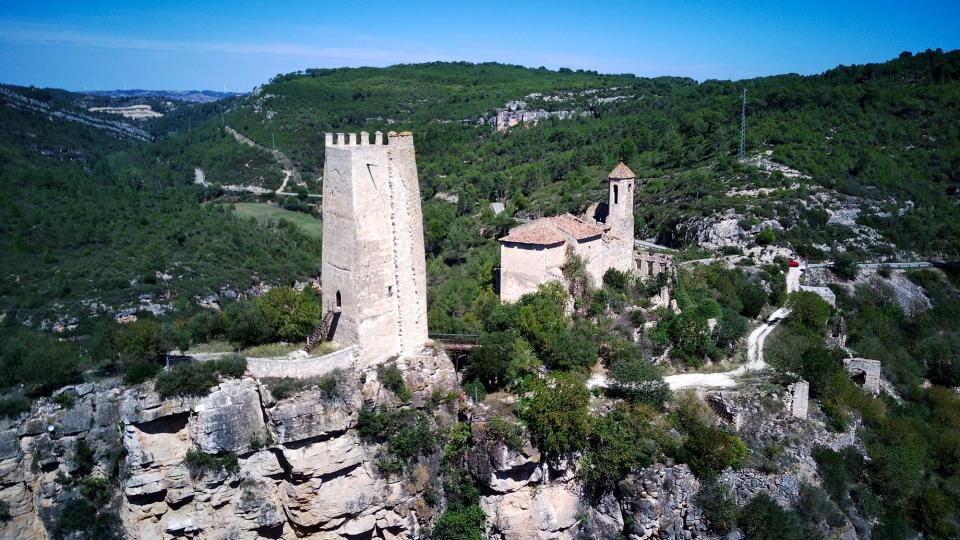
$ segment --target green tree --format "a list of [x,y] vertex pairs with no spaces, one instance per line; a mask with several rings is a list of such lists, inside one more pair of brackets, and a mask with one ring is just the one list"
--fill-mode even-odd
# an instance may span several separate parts
[[809,331],[821,335],[825,329],[827,321],[830,315],[831,307],[820,296],[813,292],[807,291],[799,291],[790,294],[787,300],[787,306],[791,311],[789,318],[792,323],[797,324]]
[[481,339],[478,347],[472,350],[468,359],[468,371],[471,378],[478,378],[489,391],[500,388],[511,383],[535,367],[537,360],[529,343],[512,331],[485,334]]
[[259,303],[252,300],[241,300],[230,304],[224,310],[224,317],[227,337],[234,343],[244,346],[260,344],[269,341],[272,337],[272,332],[268,321]]
[[858,260],[855,254],[848,252],[841,252],[833,254],[833,264],[830,269],[839,276],[845,279],[851,280],[855,279],[859,272],[857,264]]
[[680,450],[680,459],[689,465],[691,469],[698,477],[707,478],[715,476],[728,467],[741,465],[748,454],[748,449],[742,440],[738,437],[713,427],[697,423],[689,432]]
[[290,287],[279,287],[270,290],[257,300],[266,322],[274,339],[293,342],[303,340],[319,324],[321,307],[315,296],[307,291],[299,292]]
[[651,464],[660,457],[662,444],[668,439],[667,426],[658,420],[656,412],[651,408],[644,406],[635,406],[619,403],[606,415],[593,419],[590,437],[590,444],[580,464],[579,474],[594,496],[598,496],[612,489],[616,483],[632,472]]
[[640,349],[630,342],[622,341],[611,345],[610,360],[610,375],[614,392],[636,403],[642,403],[655,407],[659,407],[671,398],[672,394],[668,386],[663,379],[660,369],[644,358]]
[[153,319],[140,319],[126,326],[117,337],[117,346],[122,359],[126,363],[141,361],[151,361],[167,352],[173,344],[169,334],[164,334],[161,323]]
[[583,377],[572,373],[556,373],[544,381],[539,379],[535,382],[532,396],[523,403],[521,416],[530,430],[533,441],[543,452],[553,455],[563,454],[583,447],[590,432],[589,394],[584,384]]

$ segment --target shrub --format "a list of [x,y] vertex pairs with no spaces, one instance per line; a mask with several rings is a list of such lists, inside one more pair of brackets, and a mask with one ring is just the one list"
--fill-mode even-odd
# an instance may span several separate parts
[[178,364],[169,370],[164,371],[158,375],[154,384],[154,388],[162,399],[175,396],[186,397],[202,397],[207,395],[212,387],[219,382],[218,375],[241,377],[246,372],[246,359],[235,354],[231,354],[218,359],[207,361],[196,361]]
[[776,239],[776,235],[773,229],[769,227],[765,227],[765,228],[761,230],[756,239],[757,243],[761,245],[767,245],[773,243]]
[[268,321],[259,304],[253,300],[241,300],[227,305],[224,310],[225,328],[226,334],[229,340],[242,346],[252,346],[270,341],[273,336]]
[[112,512],[100,511],[96,505],[84,498],[76,498],[66,502],[60,510],[53,524],[52,537],[57,540],[78,537],[82,538],[110,540],[123,538],[121,527],[121,521],[118,515]]
[[95,451],[85,439],[77,439],[74,444],[72,461],[73,469],[73,476],[77,478],[82,478],[88,476],[92,471],[95,465]]
[[462,385],[463,390],[466,395],[478,403],[482,402],[486,396],[486,390],[481,381],[477,379],[474,379]]
[[441,515],[430,537],[433,540],[483,540],[485,532],[485,522],[486,516],[478,504],[453,510],[448,510]]
[[765,493],[760,493],[750,500],[748,504],[744,506],[739,514],[738,522],[747,537],[753,540],[798,540],[802,538],[802,525],[797,517],[784,509]]
[[239,463],[236,453],[229,452],[220,456],[212,454],[208,454],[196,448],[189,448],[183,461],[192,477],[196,478],[200,478],[208,474],[224,471],[232,475],[239,472]]
[[123,379],[126,384],[140,384],[155,377],[162,368],[156,361],[139,360],[130,362],[124,363],[123,370]]
[[756,318],[761,312],[763,307],[767,305],[768,297],[763,288],[755,284],[751,284],[745,286],[740,289],[738,295],[743,307],[740,311],[741,314],[750,318]]
[[298,392],[307,388],[315,387],[323,393],[328,398],[332,398],[338,396],[338,374],[336,372],[319,377],[313,377],[305,379],[285,378],[271,378],[263,379],[262,381],[270,391],[273,397],[278,400],[283,400]]
[[800,325],[804,328],[818,335],[822,335],[830,315],[831,307],[816,293],[808,291],[799,291],[790,294],[787,300],[787,306],[791,311],[789,318],[791,323]]
[[530,429],[533,442],[545,453],[557,455],[581,448],[585,445],[590,431],[590,419],[588,411],[589,395],[581,377],[574,374],[556,374],[546,381],[538,380],[534,382],[533,396],[526,403],[522,410],[522,418]]
[[82,381],[81,370],[82,365],[78,361],[78,350],[72,342],[58,340],[55,336],[25,329],[16,329],[6,333],[0,341],[0,386],[9,387],[23,383],[23,393],[29,397],[48,395],[54,390],[66,385]]
[[389,418],[384,408],[378,410],[367,404],[363,404],[358,415],[357,428],[360,438],[369,441],[379,441],[382,435],[386,430]]
[[859,272],[857,264],[858,261],[856,256],[849,252],[835,253],[833,259],[833,263],[831,270],[838,276],[848,280],[852,280],[856,278]]
[[612,347],[610,372],[613,392],[633,402],[647,404],[655,407],[659,407],[672,396],[669,386],[664,382],[660,369],[645,359],[639,349],[631,343],[623,342]]
[[604,286],[621,293],[625,292],[630,279],[630,274],[626,272],[622,272],[610,267],[604,274],[602,278]]
[[680,460],[688,464],[692,472],[701,478],[709,478],[714,477],[728,467],[741,465],[748,454],[748,448],[739,437],[710,426],[698,424],[689,431],[680,451]]
[[496,416],[489,419],[486,425],[486,433],[490,439],[503,443],[508,449],[516,451],[523,447],[523,427],[516,423],[509,421],[500,416]]
[[566,370],[591,366],[597,361],[598,353],[592,334],[592,329],[589,322],[584,321],[570,329],[559,329],[546,335],[543,343],[542,358],[545,365],[552,369]]
[[712,332],[712,338],[717,347],[728,351],[732,351],[744,336],[747,331],[747,321],[731,309],[724,309],[723,314]]
[[187,321],[184,330],[190,337],[191,343],[202,343],[210,341],[224,335],[225,331],[225,321],[222,314],[204,310],[196,314]]
[[201,362],[179,363],[169,370],[164,371],[157,376],[153,387],[162,399],[176,396],[183,397],[199,397],[206,396],[212,387],[219,383],[215,370]]
[[469,353],[467,371],[471,378],[479,379],[487,389],[493,390],[501,388],[519,378],[522,374],[531,370],[536,363],[536,358],[533,353],[532,348],[527,342],[513,331],[495,332],[483,335],[478,346]]
[[173,344],[165,341],[161,323],[153,319],[140,319],[124,327],[116,338],[118,350],[124,363],[130,363],[156,360],[160,356],[167,352]]
[[362,440],[385,443],[378,457],[377,466],[382,474],[389,476],[400,473],[404,466],[408,466],[415,457],[432,453],[439,443],[438,435],[429,416],[421,412],[408,409],[388,411],[384,408],[377,410],[366,404],[360,410],[357,426],[358,432]]
[[92,502],[98,507],[103,507],[109,502],[110,496],[110,487],[104,477],[98,476],[86,476],[83,480],[80,487],[80,492],[83,497]]
[[825,523],[831,528],[840,528],[846,523],[846,518],[824,491],[808,484],[801,484],[796,511],[803,518],[811,532],[815,531],[821,523]]
[[412,397],[411,392],[404,379],[403,374],[395,364],[391,363],[389,364],[382,364],[377,367],[377,375],[383,386],[391,391],[402,401],[407,401]]
[[246,373],[247,363],[247,359],[236,354],[230,354],[210,362],[211,366],[209,368],[222,375],[235,378],[240,378]]
[[736,526],[739,513],[739,508],[736,503],[728,493],[725,485],[714,479],[706,480],[695,498],[695,502],[703,511],[705,516],[716,531],[722,533],[730,532]]
[[18,417],[25,412],[29,412],[31,407],[31,402],[23,396],[14,394],[14,395],[0,397],[0,417],[4,417],[14,419]]

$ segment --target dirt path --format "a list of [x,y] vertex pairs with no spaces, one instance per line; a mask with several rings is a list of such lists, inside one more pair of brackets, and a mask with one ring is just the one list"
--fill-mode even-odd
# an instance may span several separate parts
[[289,158],[279,150],[272,150],[264,147],[239,132],[235,129],[229,126],[225,126],[225,130],[235,138],[239,143],[247,145],[269,153],[273,156],[280,165],[285,175],[281,186],[274,192],[278,194],[283,193],[290,179],[293,179],[295,183],[301,182],[301,175]]
[[[760,370],[767,366],[763,359],[763,346],[766,338],[774,329],[779,322],[789,315],[790,311],[787,307],[782,307],[773,312],[764,323],[753,330],[747,338],[747,363],[736,369],[730,371],[717,373],[693,373],[673,375],[663,378],[672,390],[676,390],[688,388],[720,388],[731,387],[736,384],[735,378],[743,375],[750,371]],[[799,291],[800,268],[789,268],[786,280],[788,293]],[[588,389],[597,386],[607,387],[608,383],[605,376],[600,373],[596,373],[587,382]]]
[[281,185],[275,192],[277,194],[283,193],[286,188],[288,182],[293,175],[293,171],[287,169],[283,169],[284,177],[283,181]]

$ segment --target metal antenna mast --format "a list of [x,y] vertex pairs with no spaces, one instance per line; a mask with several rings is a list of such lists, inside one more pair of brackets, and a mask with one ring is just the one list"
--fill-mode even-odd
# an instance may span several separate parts
[[738,158],[740,161],[744,161],[745,157],[745,142],[746,120],[746,99],[747,91],[744,87],[742,94],[742,102],[741,119],[740,134]]

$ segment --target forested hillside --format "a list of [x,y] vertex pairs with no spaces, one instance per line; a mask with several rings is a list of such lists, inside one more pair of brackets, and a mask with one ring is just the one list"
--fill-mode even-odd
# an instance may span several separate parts
[[[138,124],[157,139],[150,143],[118,139],[101,130],[12,107],[3,107],[3,159],[6,255],[5,309],[21,318],[32,310],[78,315],[79,302],[103,302],[114,308],[148,294],[186,299],[230,285],[242,288],[256,279],[287,281],[315,272],[320,248],[289,228],[265,228],[232,218],[215,203],[264,200],[263,196],[220,190],[225,185],[279,186],[282,164],[266,150],[275,147],[287,156],[301,181],[299,199],[274,196],[289,209],[317,213],[319,200],[305,197],[320,190],[324,131],[413,130],[416,134],[431,280],[431,319],[439,330],[458,328],[480,290],[490,287],[497,256],[495,238],[513,224],[512,216],[581,211],[604,193],[604,174],[621,159],[645,179],[636,199],[638,235],[680,248],[692,245],[703,221],[733,208],[747,225],[776,219],[784,228],[775,240],[812,256],[828,256],[821,247],[855,235],[848,226],[827,222],[829,206],[809,208],[803,197],[852,195],[861,209],[857,223],[880,232],[881,240],[850,246],[861,259],[900,254],[952,259],[960,253],[960,225],[956,224],[960,162],[960,52],[929,51],[877,65],[840,67],[817,76],[788,75],[733,82],[613,75],[490,64],[444,63],[351,69],[323,69],[278,76],[249,95],[206,104],[180,103],[163,117]],[[741,89],[748,89],[747,155],[763,155],[808,175],[793,179],[736,161]],[[552,118],[500,132],[489,125],[495,110],[520,99],[530,111],[570,112],[566,119]],[[53,91],[7,87],[56,108],[83,110],[100,98]],[[244,145],[224,130],[229,126],[261,147]],[[209,189],[193,186],[195,168],[203,169]],[[491,201],[505,201],[508,211],[496,217],[488,208]],[[738,190],[771,188],[763,197],[740,196]]]
[[[741,528],[752,538],[772,529],[785,538],[821,538],[852,523],[877,538],[956,537],[960,465],[955,387],[960,379],[956,269],[890,273],[852,283],[856,259],[939,258],[955,261],[960,254],[960,52],[929,51],[877,65],[840,67],[816,76],[787,75],[735,82],[613,75],[491,64],[441,63],[374,68],[314,70],[279,76],[251,93],[206,104],[169,103],[153,95],[113,102],[107,97],[11,86],[0,87],[0,270],[0,416],[15,418],[62,385],[121,372],[128,385],[151,379],[160,396],[205,396],[222,376],[246,373],[241,357],[183,364],[158,376],[158,358],[174,349],[271,357],[299,350],[322,316],[316,292],[290,287],[319,273],[324,131],[415,131],[425,224],[430,331],[476,333],[479,346],[458,361],[464,391],[430,395],[430,407],[497,396],[501,424],[491,418],[489,433],[520,449],[526,437],[548,461],[573,453],[583,456],[574,473],[595,499],[618,490],[623,477],[657,463],[682,464],[704,487],[695,503],[718,532]],[[552,284],[507,305],[494,294],[499,237],[521,218],[582,210],[605,195],[605,174],[623,160],[643,179],[635,199],[637,235],[679,249],[677,260],[728,255],[726,262],[684,266],[649,281],[610,269],[599,283],[588,283],[583,260],[571,256],[563,275],[581,288]],[[486,519],[479,500],[492,495],[467,470],[465,449],[479,432],[464,423],[435,431],[426,415],[406,406],[411,391],[395,363],[375,373],[403,408],[361,408],[356,427],[366,444],[383,444],[375,466],[392,475],[443,448],[443,491],[434,538],[479,538]],[[775,373],[767,380],[740,380],[758,391],[730,429],[695,394],[673,393],[663,374],[738,364],[751,326],[775,319],[783,306],[793,309],[765,349]],[[793,515],[761,494],[739,502],[718,481],[723,471],[778,474],[802,454],[807,474],[816,466],[823,489],[800,485]],[[806,259],[837,259],[834,309],[813,292],[788,293],[785,250],[766,259],[742,257],[743,248],[771,244],[790,248]],[[739,422],[783,405],[770,397],[798,375],[808,381],[817,440],[793,430],[763,433]],[[874,398],[850,380],[841,350],[828,349],[824,339],[843,319],[848,323],[850,352],[881,360],[891,397]],[[277,399],[315,383],[333,394],[338,381],[328,378],[304,383],[275,380],[270,390]],[[162,114],[137,121],[93,107],[147,105]],[[736,158],[742,90],[748,95],[746,161]],[[870,455],[821,445],[848,431]],[[741,243],[715,243],[713,225],[732,222]],[[246,456],[187,453],[217,469]],[[504,125],[502,111],[539,120]],[[591,375],[607,376],[608,388],[584,385]],[[892,283],[911,293],[912,305],[901,301]],[[73,407],[71,395],[58,394],[56,407]],[[257,450],[276,443],[254,435]],[[506,210],[496,215],[489,203],[503,202]]]

